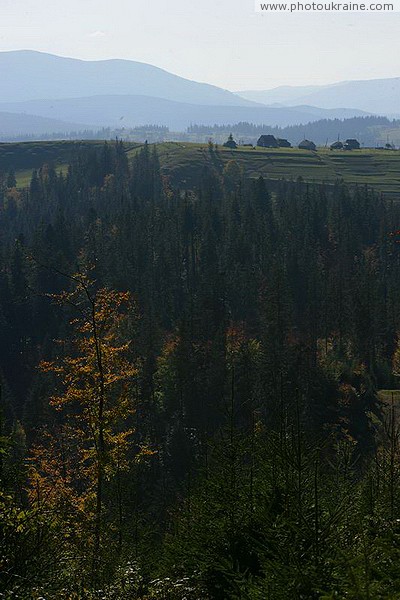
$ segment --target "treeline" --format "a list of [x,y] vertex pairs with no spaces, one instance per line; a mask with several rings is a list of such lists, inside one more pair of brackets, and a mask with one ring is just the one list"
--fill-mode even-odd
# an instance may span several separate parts
[[245,142],[250,141],[254,143],[261,134],[271,134],[276,137],[288,139],[291,143],[296,144],[305,138],[313,140],[318,145],[335,142],[339,136],[342,141],[348,138],[357,138],[363,145],[371,147],[384,145],[387,141],[387,135],[396,137],[395,143],[398,143],[399,135],[392,131],[400,128],[400,120],[391,120],[385,117],[368,116],[366,117],[357,117],[346,119],[324,119],[303,124],[280,127],[274,127],[270,125],[257,125],[245,122],[234,124],[208,126],[195,124],[188,128],[188,133],[193,135],[217,137],[222,140],[232,133],[239,139],[243,138]]
[[275,127],[268,124],[260,125],[244,122],[222,125],[210,125],[193,124],[184,132],[171,132],[168,127],[156,125],[146,125],[130,128],[106,128],[69,132],[58,132],[35,135],[0,136],[0,141],[9,142],[43,140],[113,140],[117,138],[127,141],[152,143],[170,141],[181,141],[205,143],[211,138],[216,144],[225,142],[229,134],[233,134],[238,141],[255,144],[259,136],[263,134],[270,134],[276,137],[288,139],[291,143],[295,145],[305,138],[311,139],[317,144],[323,146],[327,143],[331,143],[337,140],[338,135],[342,141],[351,138],[357,138],[364,145],[368,147],[384,146],[388,141],[396,145],[400,145],[400,120],[391,120],[385,117],[369,116],[344,119],[326,119],[284,127]]
[[217,150],[210,145],[214,168],[205,172],[192,192],[176,190],[160,172],[156,151],[146,144],[129,165],[122,142],[78,151],[65,176],[48,164],[33,173],[29,190],[16,190],[12,172],[3,181],[0,196],[0,231],[2,266],[0,275],[1,393],[0,585],[5,598],[220,599],[387,599],[399,596],[400,508],[398,426],[395,396],[378,396],[378,389],[394,389],[400,366],[399,207],[385,203],[366,187],[350,191],[340,182],[331,187],[285,182],[272,194],[265,179],[246,181],[234,160],[222,169]]
[[0,142],[28,142],[40,140],[42,141],[63,140],[112,140],[119,139],[148,142],[150,143],[163,141],[169,132],[168,127],[159,125],[144,124],[143,126],[125,128],[116,128],[106,127],[90,130],[86,129],[77,131],[60,132],[45,132],[38,134],[28,134],[0,135]]

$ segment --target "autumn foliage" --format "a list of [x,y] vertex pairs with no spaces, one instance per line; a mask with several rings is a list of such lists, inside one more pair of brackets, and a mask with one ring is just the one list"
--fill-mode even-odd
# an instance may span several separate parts
[[73,334],[71,344],[59,343],[60,355],[53,361],[41,363],[40,368],[43,372],[55,375],[59,385],[57,392],[50,398],[50,403],[62,416],[60,424],[52,431],[44,431],[41,442],[34,447],[31,459],[29,495],[32,503],[58,509],[63,521],[78,524],[93,532],[90,539],[96,554],[100,551],[102,531],[102,517],[105,486],[117,475],[128,468],[127,459],[133,434],[132,419],[134,408],[132,397],[132,385],[138,373],[137,368],[130,357],[130,343],[124,341],[124,327],[128,314],[133,308],[129,294],[105,289],[94,291],[93,283],[85,276],[77,275],[73,277],[74,289],[54,298],[59,304],[72,306],[79,314],[71,322]]

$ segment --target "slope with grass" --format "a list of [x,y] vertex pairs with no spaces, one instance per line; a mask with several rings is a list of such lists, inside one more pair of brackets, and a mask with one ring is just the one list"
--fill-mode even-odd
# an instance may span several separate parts
[[[369,185],[389,199],[400,199],[400,151],[380,150],[339,151],[335,153],[324,148],[314,152],[296,149],[269,149],[242,147],[232,150],[220,146],[212,150],[205,144],[169,142],[156,145],[163,173],[170,176],[173,182],[183,188],[191,188],[197,185],[205,169],[214,169],[221,174],[229,161],[236,161],[246,177],[255,178],[262,176],[274,181],[283,179],[295,180],[301,176],[306,182],[327,183],[331,184],[341,178],[351,186],[358,185]],[[74,155],[82,150],[102,147],[103,141],[63,141],[61,142],[37,142],[0,144],[0,172],[6,172],[12,168],[16,173],[19,186],[27,185],[32,170],[38,168],[45,163],[52,163],[58,168],[68,164]],[[125,147],[131,161],[142,144],[127,143]]]
[[[220,173],[230,160],[237,162],[246,176],[254,178],[261,176],[273,180],[287,179],[292,180],[302,177],[305,181],[321,183],[332,183],[341,178],[350,185],[369,185],[389,198],[400,199],[400,151],[380,150],[367,150],[335,152],[325,149],[320,149],[316,152],[296,149],[268,149],[243,147],[233,150],[221,147],[211,152],[206,144],[172,143],[157,144],[161,165],[164,172],[169,174],[175,182],[188,187],[196,184],[204,168],[216,168]],[[134,155],[134,149],[128,153]]]

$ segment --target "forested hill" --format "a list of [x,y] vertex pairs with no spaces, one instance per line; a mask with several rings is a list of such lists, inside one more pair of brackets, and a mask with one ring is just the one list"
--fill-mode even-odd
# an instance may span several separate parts
[[[173,184],[185,189],[192,189],[198,185],[204,169],[210,169],[221,175],[230,162],[229,168],[237,167],[247,179],[262,176],[272,181],[284,179],[295,180],[301,176],[305,181],[332,184],[339,179],[344,180],[350,187],[368,185],[378,192],[383,192],[387,199],[400,199],[400,151],[367,149],[358,151],[334,152],[324,148],[318,148],[317,152],[296,149],[270,149],[246,147],[239,146],[236,150],[231,150],[220,145],[200,144],[177,142],[168,142],[155,145],[159,159],[161,172],[170,178]],[[49,141],[0,144],[0,170],[5,176],[12,169],[15,173],[18,187],[24,187],[29,185],[33,169],[37,169],[44,164],[50,164],[58,171],[66,172],[69,162],[80,152],[101,149],[104,143],[100,141]],[[144,145],[126,141],[123,145],[129,163]]]
[[[400,284],[400,205],[386,201],[367,186],[353,187],[341,181],[328,185],[275,180],[273,193],[267,178],[244,176],[245,155],[200,147],[201,165],[195,185],[181,187],[167,168],[173,151],[169,146],[126,149],[120,142],[82,148],[61,168],[48,163],[36,169],[25,187],[18,186],[11,168],[2,179],[0,189],[0,374],[1,380],[0,485],[0,592],[13,599],[182,600],[397,598],[400,594],[399,561],[400,460],[397,429],[396,376],[400,368]],[[302,156],[294,151],[290,163],[294,168]],[[388,411],[386,398],[394,398]]]
[[[56,167],[60,165],[67,165],[80,153],[92,150],[101,150],[105,141],[77,140],[69,140],[67,141],[53,141],[0,143],[0,172],[4,173],[13,170],[17,172],[22,170],[27,171],[32,175],[32,171],[41,167],[45,164],[51,164]],[[141,144],[129,143],[124,143],[124,151],[128,152]]]

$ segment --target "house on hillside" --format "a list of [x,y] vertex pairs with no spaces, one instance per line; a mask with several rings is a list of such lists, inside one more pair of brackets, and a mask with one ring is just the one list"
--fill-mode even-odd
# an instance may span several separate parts
[[232,134],[230,134],[228,139],[223,145],[224,147],[232,149],[236,149],[238,146],[234,139]]
[[279,147],[278,140],[272,135],[261,135],[257,142],[257,146],[263,147],[266,148],[277,148]]
[[347,150],[351,150],[360,149],[360,143],[355,139],[347,139],[344,145],[344,149]]
[[278,146],[281,148],[292,148],[292,146],[290,142],[286,139],[281,138],[277,138]]
[[336,141],[330,145],[330,149],[333,150],[342,150],[344,146],[344,144],[340,141]]
[[313,151],[316,151],[317,148],[314,142],[313,142],[309,140],[305,139],[299,143],[298,148],[301,149]]

